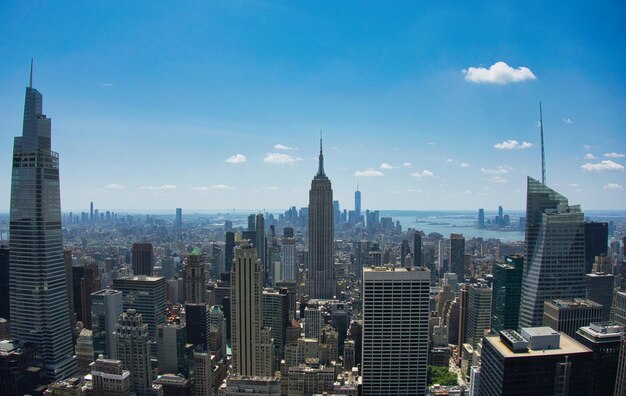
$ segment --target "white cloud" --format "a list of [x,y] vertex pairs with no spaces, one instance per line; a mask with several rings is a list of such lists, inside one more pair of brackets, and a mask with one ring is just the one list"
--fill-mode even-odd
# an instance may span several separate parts
[[453,161],[453,159],[452,158],[448,158],[446,161],[446,163],[452,163]]
[[155,186],[143,186],[138,189],[142,190],[159,191],[173,190],[176,190],[178,186],[169,184],[163,184],[165,185]]
[[492,175],[499,175],[506,174],[514,170],[514,169],[508,166],[504,165],[500,165],[494,168],[484,168],[484,167],[480,169],[482,173]]
[[245,155],[241,154],[236,154],[226,159],[225,162],[228,163],[237,164],[242,163],[247,161],[247,159]]
[[533,147],[533,144],[525,141],[521,143],[516,140],[507,140],[500,143],[494,144],[494,148],[501,150],[514,150],[525,149]]
[[507,179],[501,176],[496,175],[482,180],[486,180],[490,182],[498,184],[507,183],[508,181]]
[[460,165],[460,167],[465,168],[471,167],[470,166],[470,165],[464,162],[463,161]]
[[395,167],[388,163],[384,162],[385,163],[380,164],[380,168],[386,170],[390,170],[395,168]]
[[587,151],[591,150],[592,148],[592,146],[587,144],[586,144],[582,146],[583,149]]
[[125,187],[121,185],[113,183],[112,184],[108,184],[105,188],[105,189],[110,190],[120,190],[125,189]]
[[412,163],[408,162],[404,162],[402,166],[405,167],[409,168],[412,167]]
[[589,172],[596,171],[624,171],[624,166],[618,163],[614,162],[610,160],[604,160],[599,163],[587,163],[581,166],[582,169]]
[[530,69],[526,67],[513,68],[504,62],[500,61],[487,68],[481,67],[470,67],[466,70],[462,70],[465,75],[465,80],[474,83],[479,83],[504,84],[515,82],[520,82],[528,80],[534,80],[537,78]]
[[420,179],[424,177],[433,177],[434,175],[434,173],[429,170],[424,170],[421,172],[417,172],[411,173],[411,176],[416,178]]
[[356,177],[381,177],[385,174],[373,168],[369,168],[363,171],[358,171],[354,173],[355,178]]
[[255,189],[254,192],[271,191],[281,190],[279,189],[281,188],[274,186],[270,186],[268,187],[264,187],[259,189]]
[[625,154],[624,154],[613,152],[609,153],[605,153],[604,156],[610,158],[622,158],[626,156]]
[[409,189],[406,191],[416,193],[420,193],[423,191],[419,189]]
[[274,149],[279,150],[292,150],[295,148],[287,146],[280,144],[275,144],[273,147]]
[[223,184],[216,184],[211,186],[211,189],[216,190],[231,190],[235,188],[235,187]]
[[210,187],[204,186],[195,186],[190,188],[192,189],[190,190],[194,191],[205,192],[210,190]]
[[569,186],[572,187],[579,187],[579,184],[575,183],[570,183]]
[[575,122],[570,118],[569,117],[564,119],[563,118],[563,122],[567,124],[572,124]]
[[267,153],[263,161],[267,163],[278,164],[278,165],[287,164],[294,164],[302,159],[301,158],[282,153]]
[[623,188],[623,186],[619,184],[615,183],[609,183],[603,186],[604,189],[615,190],[622,190]]
[[584,157],[585,159],[592,160],[597,158],[591,153],[586,153]]
[[432,146],[436,145],[436,143],[432,142],[428,142],[425,144]]
[[101,86],[104,87],[112,87],[116,85],[113,83],[102,83]]

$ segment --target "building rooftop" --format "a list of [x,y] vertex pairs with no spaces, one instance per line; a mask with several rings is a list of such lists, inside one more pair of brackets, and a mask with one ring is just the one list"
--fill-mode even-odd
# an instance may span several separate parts
[[572,299],[558,299],[547,301],[546,300],[546,304],[550,304],[554,305],[560,309],[568,309],[583,308],[602,308],[602,305],[590,300],[586,299],[578,298]]
[[[529,349],[523,352],[514,352],[501,340],[499,335],[485,335],[485,342],[490,344],[505,358],[528,358],[540,356],[558,355],[567,354],[586,353],[592,351],[572,338],[563,333],[556,333],[560,335],[560,343],[558,348],[542,350],[535,350]],[[536,331],[532,332],[539,335],[541,335],[548,330],[538,330],[540,329],[549,329],[552,333],[554,330],[547,328],[528,328],[525,330],[532,330],[539,329]]]

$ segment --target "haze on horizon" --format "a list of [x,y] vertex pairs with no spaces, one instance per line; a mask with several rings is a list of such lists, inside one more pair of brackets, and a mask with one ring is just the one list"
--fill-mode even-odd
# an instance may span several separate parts
[[543,103],[548,185],[586,209],[625,209],[626,119],[626,48],[625,5],[572,2],[565,8],[541,2],[494,5],[486,1],[463,6],[342,3],[289,4],[270,2],[192,2],[184,6],[116,3],[80,5],[63,1],[54,3],[8,4],[0,5],[0,37],[6,37],[0,49],[0,171],[0,212],[8,212],[13,138],[21,134],[25,89],[31,56],[35,58],[34,87],[42,93],[44,113],[52,119],[52,148],[60,154],[61,200],[63,210],[86,210],[91,200],[100,210],[198,210],[305,207],[311,180],[316,171],[320,128],[324,131],[325,170],[342,208],[352,208],[357,181],[363,196],[363,208],[425,210],[524,209],[527,175],[540,179],[539,100]]

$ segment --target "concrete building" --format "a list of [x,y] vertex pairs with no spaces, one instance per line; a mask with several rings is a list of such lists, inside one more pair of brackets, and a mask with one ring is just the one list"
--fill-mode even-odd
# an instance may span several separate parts
[[123,364],[120,360],[112,359],[107,359],[100,357],[91,364],[91,371],[93,396],[131,396],[131,380],[130,371],[124,369]]
[[187,334],[186,323],[174,322],[157,326],[157,352],[159,373],[162,374],[168,373],[181,374],[188,378],[192,375],[193,369],[193,359],[194,345],[187,342]]
[[556,299],[558,300],[545,301],[543,325],[550,327],[555,330],[563,332],[573,338],[580,327],[589,326],[592,322],[602,322],[602,317],[603,309],[601,305],[586,299],[566,299],[568,300]]
[[5,339],[0,341],[0,390],[2,395],[11,396],[20,396],[32,393],[43,381],[43,363],[37,352],[35,345],[12,340]]
[[152,396],[152,380],[149,349],[149,344],[148,325],[143,322],[142,315],[135,310],[129,309],[120,316],[116,330],[117,337],[116,342],[118,359],[122,361],[124,369],[130,371],[132,388],[135,393],[139,396]]
[[93,361],[93,350],[92,331],[87,329],[82,329],[77,340],[75,348],[76,357],[78,365],[78,375],[83,376],[90,372],[90,365]]
[[248,396],[252,395],[257,396],[281,396],[281,383],[279,379],[272,377],[267,378],[261,377],[232,376],[227,379],[225,383],[220,386],[218,394],[220,396]]
[[91,300],[92,334],[94,359],[101,355],[111,359],[116,358],[115,334],[114,334],[116,325],[119,318],[123,311],[123,305],[122,292],[111,289],[104,289],[91,294]]
[[336,369],[334,365],[326,366],[320,365],[319,360],[315,359],[307,359],[306,364],[301,364],[295,367],[290,367],[288,371],[287,382],[288,396],[311,396],[332,391],[335,380]]
[[599,273],[590,273],[585,275],[585,280],[587,293],[586,298],[603,306],[602,322],[610,320],[610,315],[612,304],[615,278],[613,274]]
[[597,396],[613,394],[615,385],[621,346],[624,336],[624,327],[612,323],[605,322],[601,323],[593,323],[589,326],[581,327],[576,333],[575,339],[593,351],[593,375],[589,378],[593,382],[591,395]]
[[131,259],[133,272],[134,275],[143,275],[152,276],[154,273],[154,256],[153,247],[151,243],[133,243],[132,248],[132,255]]
[[185,302],[189,304],[200,304],[207,303],[207,299],[205,267],[201,250],[196,246],[188,257],[185,267],[185,291],[186,297]]
[[469,284],[468,293],[467,315],[464,321],[466,329],[465,332],[465,343],[470,343],[474,349],[483,336],[486,331],[489,331],[491,323],[491,301],[492,291],[486,284],[482,283]]
[[426,376],[428,353],[428,332],[430,271],[421,268],[415,269],[377,267],[363,269],[363,355],[362,359],[363,395],[393,395],[426,394]]
[[461,234],[456,234],[452,233],[454,234],[450,234],[450,245],[449,262],[449,266],[450,272],[457,274],[458,278],[462,281],[464,280],[466,275],[465,270],[464,260],[465,252],[465,237]]

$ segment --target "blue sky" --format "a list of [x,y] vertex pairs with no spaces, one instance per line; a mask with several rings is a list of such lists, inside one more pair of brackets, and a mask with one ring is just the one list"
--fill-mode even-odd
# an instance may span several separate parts
[[568,2],[566,7],[544,2],[464,2],[428,5],[411,2],[177,2],[42,2],[3,2],[0,6],[0,154],[0,211],[9,210],[11,140],[20,133],[30,57],[35,57],[34,87],[44,94],[44,111],[53,121],[53,148],[61,154],[62,210],[87,210],[89,200],[103,210],[273,208],[307,205],[310,181],[316,170],[319,131],[323,128],[327,173],[332,181],[336,200],[351,210],[357,178],[363,195],[364,209],[430,209],[525,208],[525,175],[541,177],[537,102],[543,101],[548,184],[585,209],[626,209],[626,39],[626,5],[621,2]]

